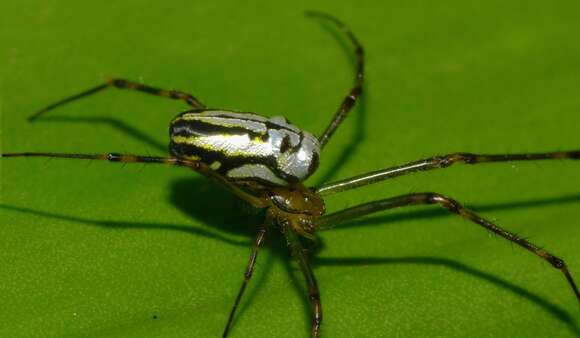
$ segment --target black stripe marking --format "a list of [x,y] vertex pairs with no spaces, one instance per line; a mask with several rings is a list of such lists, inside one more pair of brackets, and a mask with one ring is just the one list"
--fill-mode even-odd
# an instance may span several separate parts
[[[252,112],[242,112],[225,110],[215,109],[196,110],[187,111],[178,115],[177,118],[181,117],[186,114],[193,113],[202,114],[206,112],[214,114],[208,116],[212,116],[224,118],[238,119],[243,120],[251,121],[265,124],[267,129],[281,130],[285,130],[292,133],[297,134],[298,132],[293,129],[277,123],[273,122],[266,117],[257,114]],[[240,114],[246,116],[233,116],[230,114]],[[300,129],[289,122],[287,123],[297,129]]]
[[170,127],[170,136],[197,137],[201,137],[215,135],[248,135],[252,138],[259,138],[263,141],[268,141],[268,133],[261,133],[241,127],[229,127],[221,126],[198,120],[184,120],[180,119],[173,122]]
[[247,164],[261,164],[267,167],[279,178],[289,183],[296,183],[299,181],[297,177],[289,175],[278,169],[276,158],[273,156],[260,157],[254,156],[231,156],[218,151],[214,151],[188,144],[183,144],[172,142],[170,144],[170,150],[171,154],[177,157],[182,157],[197,156],[205,163],[213,163],[214,161],[218,161],[223,165],[216,171],[225,176],[229,170],[240,167]]

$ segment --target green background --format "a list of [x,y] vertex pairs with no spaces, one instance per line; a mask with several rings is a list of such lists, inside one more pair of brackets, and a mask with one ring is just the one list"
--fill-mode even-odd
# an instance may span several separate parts
[[[302,16],[303,9],[325,10],[348,22],[367,50],[367,79],[364,100],[328,144],[311,185],[454,150],[492,153],[580,149],[580,112],[580,4],[576,1],[487,1],[483,2],[449,1],[340,1],[219,1],[105,2],[4,0],[0,2],[0,102],[2,151],[123,152],[166,155],[168,120],[187,108],[180,102],[113,90],[65,107],[30,125],[25,118],[42,106],[116,76],[191,92],[210,106],[257,112],[270,116],[282,114],[301,127],[319,135],[353,80],[353,65],[346,41],[327,26]],[[188,170],[168,167],[37,159],[2,159],[0,217],[0,337],[219,337],[242,278],[253,233],[262,218],[249,214],[233,197]],[[580,335],[579,306],[561,274],[543,261],[463,220],[431,207],[386,212],[321,234],[322,242],[312,259],[322,294],[324,314],[322,337],[563,337]],[[492,220],[565,258],[574,276],[580,280],[580,162],[558,161],[456,167],[414,175],[327,198],[327,208],[332,211],[366,201],[409,192],[437,191],[454,197]],[[253,278],[230,337],[307,337],[310,319],[302,278],[279,238],[274,236],[262,252]]]

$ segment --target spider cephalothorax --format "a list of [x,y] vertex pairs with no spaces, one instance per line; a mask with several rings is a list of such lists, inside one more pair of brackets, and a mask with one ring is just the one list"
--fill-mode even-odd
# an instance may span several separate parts
[[278,223],[285,222],[293,229],[302,236],[313,239],[316,228],[316,221],[325,213],[325,205],[323,199],[313,190],[300,184],[287,188],[272,188],[269,192],[269,196],[272,206],[270,212],[272,216]]

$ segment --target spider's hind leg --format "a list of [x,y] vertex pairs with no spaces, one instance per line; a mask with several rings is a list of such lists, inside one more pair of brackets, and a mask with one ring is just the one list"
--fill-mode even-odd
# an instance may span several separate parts
[[0,153],[0,157],[4,158],[27,157],[59,158],[68,159],[95,160],[125,163],[139,163],[152,164],[152,163],[169,165],[187,167],[211,179],[236,195],[249,203],[256,208],[263,208],[267,205],[264,200],[245,191],[218,173],[202,162],[179,157],[165,157],[149,156],[115,153],[114,152],[97,154],[77,153],[35,152],[17,152],[13,153]]
[[35,120],[45,113],[60,106],[97,93],[103,90],[111,87],[119,89],[125,89],[134,90],[153,95],[184,101],[189,105],[197,109],[205,108],[204,104],[192,95],[181,91],[173,90],[166,90],[138,83],[133,81],[122,79],[111,79],[106,82],[77,94],[58,101],[43,108],[28,118],[30,122]]

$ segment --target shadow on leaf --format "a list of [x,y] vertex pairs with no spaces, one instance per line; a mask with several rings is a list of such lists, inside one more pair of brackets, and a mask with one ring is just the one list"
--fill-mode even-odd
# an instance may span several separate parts
[[517,285],[499,277],[491,274],[468,266],[457,261],[444,258],[416,256],[418,257],[322,257],[317,257],[312,260],[314,264],[326,266],[358,266],[381,265],[426,265],[437,266],[465,274],[509,291],[529,301],[542,308],[553,317],[566,324],[575,336],[580,336],[580,330],[576,324],[573,316],[569,312],[557,305]]
[[[70,216],[23,207],[0,204],[0,209],[18,212],[42,217],[58,219],[69,222],[115,229],[166,230],[183,232],[195,236],[201,236],[237,246],[249,246],[252,238],[263,219],[262,212],[246,205],[236,197],[223,189],[202,178],[182,178],[170,183],[170,201],[181,212],[214,229],[210,230],[206,229],[168,223],[152,223],[117,221],[105,221],[79,216]],[[470,275],[509,291],[529,301],[542,308],[549,314],[568,326],[576,335],[580,335],[580,331],[568,311],[549,301],[499,277],[470,267],[454,260],[432,257],[410,257],[388,258],[363,257],[341,258],[315,257],[324,246],[322,240],[319,246],[314,249],[311,256],[314,265],[332,266],[405,264],[410,265],[436,265]],[[306,290],[299,273],[291,262],[284,240],[277,231],[270,231],[269,239],[272,253],[281,260],[288,272],[296,293],[303,301],[306,323],[310,323],[310,306],[306,297]],[[472,206],[473,210],[482,211],[500,210],[548,206],[553,204],[574,203],[580,201],[580,194],[555,198],[540,199],[488,205]],[[347,223],[342,228],[365,225],[384,225],[385,223],[415,219],[449,216],[446,212],[428,210],[389,215],[366,218],[360,221]],[[261,275],[253,282],[240,307],[237,317],[238,319],[250,304],[252,297],[259,289],[258,284],[264,280],[265,274],[273,263],[274,259],[267,259],[265,263],[260,265]],[[244,239],[233,239],[220,232],[225,232]]]

